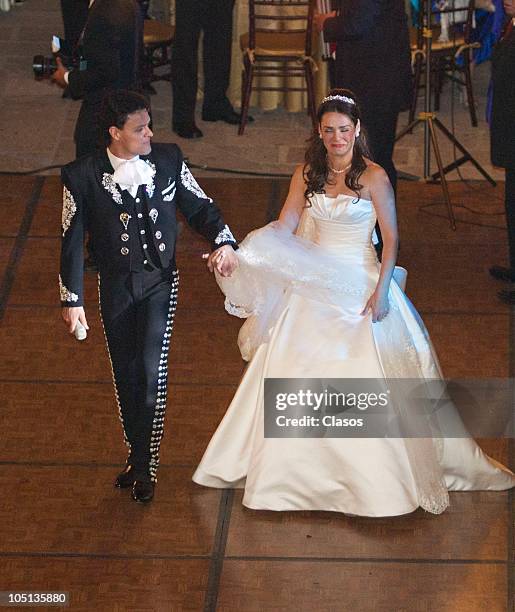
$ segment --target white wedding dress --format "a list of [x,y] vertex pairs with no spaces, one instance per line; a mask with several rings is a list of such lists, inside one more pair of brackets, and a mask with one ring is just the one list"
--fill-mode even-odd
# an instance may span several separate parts
[[390,314],[380,323],[373,324],[370,315],[359,314],[376,286],[380,268],[371,239],[376,217],[372,201],[341,194],[334,199],[317,193],[302,216],[299,236],[293,236],[274,223],[252,233],[242,242],[238,252],[240,267],[230,280],[219,279],[229,313],[248,317],[240,333],[239,342],[243,357],[250,362],[233,399],[192,478],[197,484],[220,488],[244,488],[243,504],[249,508],[281,511],[296,510],[325,510],[365,516],[390,516],[408,513],[420,506],[433,513],[441,513],[449,503],[447,491],[502,490],[515,486],[515,476],[507,468],[485,455],[471,437],[432,440],[424,438],[264,438],[263,384],[265,378],[440,378],[439,366],[425,328],[416,311],[393,279],[389,290]]

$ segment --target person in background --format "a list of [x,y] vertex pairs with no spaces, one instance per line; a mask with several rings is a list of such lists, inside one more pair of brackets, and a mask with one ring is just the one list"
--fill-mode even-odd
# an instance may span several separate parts
[[82,104],[75,128],[76,157],[80,157],[95,152],[99,145],[98,115],[103,97],[110,91],[122,89],[139,90],[139,70],[143,31],[141,13],[138,3],[134,0],[94,0],[90,5],[87,22],[82,35],[81,47],[83,63],[80,69],[68,70],[57,58],[58,68],[51,77],[60,87],[67,88],[74,99],[82,98]]
[[339,11],[315,16],[315,21],[326,42],[336,42],[335,87],[351,89],[356,96],[362,112],[363,123],[367,126],[368,142],[373,160],[385,169],[395,193],[397,174],[392,158],[399,111],[409,109],[412,97],[412,79],[409,35],[404,0],[341,0]]
[[[509,263],[508,267],[497,265],[490,268],[490,273],[494,278],[511,283],[515,282],[515,33],[514,29],[515,15],[515,0],[504,0],[504,7],[507,17],[507,21],[503,33],[492,54],[492,99],[490,123],[491,147],[491,160],[494,165],[505,168],[505,208],[508,233]],[[515,304],[515,290],[505,289],[498,293],[501,300],[509,304]]]
[[203,53],[204,95],[202,111],[202,120],[211,122],[222,121],[236,126],[240,121],[240,114],[235,111],[227,97],[226,92],[229,85],[231,61],[232,27],[234,0],[176,0],[176,32],[173,49],[172,80],[173,105],[172,128],[180,137],[190,139],[203,137],[202,132],[195,123],[195,109],[198,81],[198,46],[200,34],[203,31]]
[[[53,80],[75,99],[83,99],[74,134],[77,158],[93,153],[101,146],[101,139],[98,118],[102,100],[109,91],[127,89],[140,90],[140,80],[139,75],[143,42],[143,18],[140,4],[135,0],[90,0],[87,20],[78,41],[81,59],[80,69],[68,70],[57,57],[58,68],[52,76]],[[86,271],[97,272],[97,265],[88,241],[86,245],[88,256],[84,263]]]

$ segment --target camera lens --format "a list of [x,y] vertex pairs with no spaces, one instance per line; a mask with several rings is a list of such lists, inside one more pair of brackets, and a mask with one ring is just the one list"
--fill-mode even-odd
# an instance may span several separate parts
[[54,57],[46,57],[42,55],[37,55],[33,57],[33,70],[35,78],[39,79],[47,77],[51,75],[55,71],[57,67],[56,62]]

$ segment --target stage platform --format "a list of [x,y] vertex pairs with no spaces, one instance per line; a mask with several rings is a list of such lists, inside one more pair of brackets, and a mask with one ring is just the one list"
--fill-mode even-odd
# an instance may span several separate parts
[[[222,297],[201,256],[207,245],[186,226],[179,239],[178,257],[181,279],[178,310],[170,354],[169,400],[155,501],[146,507],[134,503],[128,491],[113,488],[113,479],[126,458],[103,337],[97,309],[96,274],[86,274],[86,309],[91,330],[88,339],[80,344],[67,334],[60,315],[57,277],[61,222],[61,187],[57,177],[1,176],[0,237],[0,491],[0,591],[68,591],[72,611],[371,612],[505,612],[513,609],[513,495],[506,492],[451,493],[451,507],[438,517],[419,510],[402,518],[368,519],[321,512],[281,513],[251,511],[241,506],[241,492],[206,489],[191,483],[193,471],[235,391],[244,368],[235,342],[241,321],[224,313]],[[400,182],[398,204],[401,245],[399,263],[409,270],[407,291],[429,329],[447,377],[505,377],[515,375],[513,310],[496,299],[500,285],[487,275],[490,264],[506,262],[507,253],[503,211],[503,183],[494,189],[484,182],[450,185],[458,223],[457,232],[450,230],[439,186]],[[237,238],[275,218],[289,186],[284,180],[204,178],[201,185],[220,205]],[[484,451],[514,468],[507,440],[482,440]]]

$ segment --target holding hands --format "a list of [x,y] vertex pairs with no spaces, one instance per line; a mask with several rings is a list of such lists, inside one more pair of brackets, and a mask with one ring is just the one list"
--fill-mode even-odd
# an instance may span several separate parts
[[238,266],[238,260],[232,247],[228,245],[224,245],[210,254],[204,254],[202,258],[207,259],[207,266],[210,272],[212,272],[216,269],[219,274],[224,277],[230,277]]

